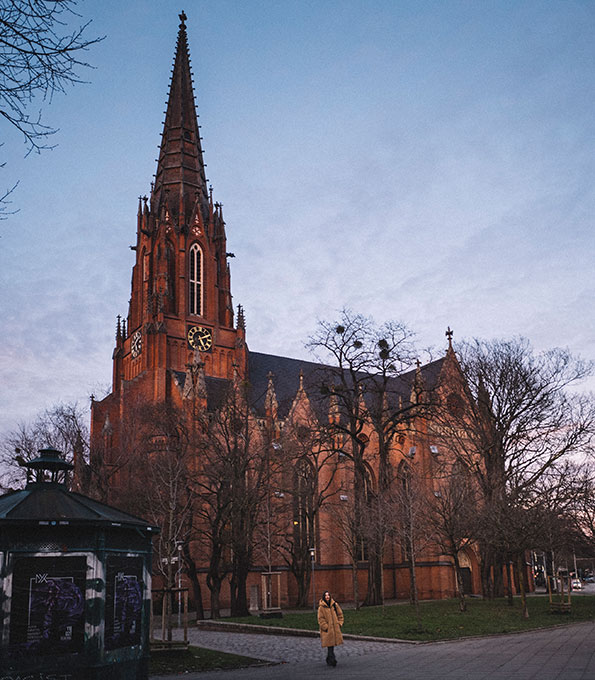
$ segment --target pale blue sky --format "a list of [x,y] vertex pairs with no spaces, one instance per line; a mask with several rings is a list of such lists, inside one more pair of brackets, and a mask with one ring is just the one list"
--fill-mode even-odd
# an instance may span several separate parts
[[292,356],[308,356],[303,346],[318,320],[332,318],[343,305],[374,316],[376,320],[399,319],[418,332],[419,345],[445,347],[444,331],[449,324],[458,338],[526,335],[537,348],[564,346],[595,359],[594,297],[595,211],[595,2],[403,2],[378,0],[133,2],[79,2],[82,18],[93,18],[91,31],[108,37],[87,54],[96,69],[83,74],[89,80],[43,108],[46,121],[61,128],[53,151],[23,159],[23,141],[2,124],[0,189],[20,178],[14,201],[21,211],[0,224],[0,433],[58,401],[85,401],[91,392],[102,397],[110,384],[116,314],[127,314],[138,196],[149,192],[161,132],[180,11],[185,9],[208,176],[224,209],[231,260],[234,303],[245,305],[250,349]]

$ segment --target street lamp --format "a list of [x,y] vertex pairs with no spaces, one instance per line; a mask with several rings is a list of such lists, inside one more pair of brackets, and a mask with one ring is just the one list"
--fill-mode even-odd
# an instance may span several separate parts
[[176,544],[178,552],[178,567],[177,576],[178,598],[178,628],[182,627],[181,626],[181,610],[182,596],[181,587],[182,565],[182,549],[183,541],[177,541]]
[[313,608],[316,611],[315,588],[315,547],[310,547],[309,551],[311,559],[311,568],[312,586]]

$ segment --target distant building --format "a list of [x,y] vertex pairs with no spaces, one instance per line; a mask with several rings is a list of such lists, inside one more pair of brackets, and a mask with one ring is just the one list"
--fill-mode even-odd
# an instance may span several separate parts
[[[254,423],[281,437],[285,424],[308,412],[327,424],[334,417],[332,398],[320,399],[315,387],[318,365],[313,363],[249,350],[243,309],[233,312],[228,249],[222,206],[214,200],[206,176],[194,98],[184,14],[182,15],[156,174],[150,196],[139,199],[131,296],[127,318],[118,320],[114,353],[112,391],[104,400],[92,402],[91,440],[93,464],[113,470],[106,500],[114,503],[132,473],[122,462],[122,423],[137,403],[170,403],[181,409],[196,408],[213,411],[220,407],[223,391],[235,379],[249,384]],[[328,587],[339,601],[353,599],[352,562],[338,536],[333,510],[323,506],[314,526],[300,527],[302,515],[283,505],[288,530],[305,530],[315,549],[316,596]],[[432,439],[432,425],[421,417],[397,438],[390,455],[395,469],[414,457],[429,480],[441,464],[437,441]],[[407,373],[394,383],[394,395],[408,404],[417,388],[429,391],[442,388],[457,371],[457,361],[450,342],[445,357]],[[421,598],[441,598],[455,595],[455,585],[450,560],[427,546],[418,560],[418,585]],[[382,589],[386,598],[409,597],[409,575],[405,553],[395,538],[384,548]],[[282,605],[293,605],[297,596],[297,584],[286,564],[277,555],[271,565],[256,557],[248,580],[252,596],[261,586],[261,573],[271,568],[280,575]],[[469,592],[480,592],[480,576],[475,552],[469,549],[460,556]],[[357,561],[360,595],[366,592],[367,574],[366,550],[364,545]],[[209,593],[204,584],[206,557],[198,559],[206,607]],[[336,493],[336,502],[349,503],[348,492]],[[272,496],[278,500],[283,494],[276,484]],[[374,485],[377,471],[371,468],[369,484]],[[222,590],[222,605],[229,601],[225,585]],[[427,492],[435,488],[430,481]]]

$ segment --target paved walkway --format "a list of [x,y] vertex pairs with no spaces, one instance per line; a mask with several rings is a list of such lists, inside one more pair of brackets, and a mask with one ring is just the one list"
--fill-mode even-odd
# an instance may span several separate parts
[[[339,674],[342,680],[375,678],[381,680],[595,680],[595,622],[588,622],[557,628],[495,637],[426,644],[392,643],[358,640],[350,640],[337,649],[338,667],[329,669],[324,662],[324,654],[318,639],[286,636],[191,630],[190,635],[191,644],[218,650],[236,653],[278,663],[272,666],[203,673],[184,673],[185,680],[205,678],[212,680],[310,680],[320,674]],[[176,676],[153,676],[152,680],[171,679]]]

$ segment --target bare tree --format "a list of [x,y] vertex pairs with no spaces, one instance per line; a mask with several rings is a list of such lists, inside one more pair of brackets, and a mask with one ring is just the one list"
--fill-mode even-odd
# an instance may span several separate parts
[[277,506],[284,506],[285,512],[279,512],[279,518],[292,517],[292,523],[288,531],[281,530],[278,535],[283,538],[278,544],[279,551],[288,565],[296,580],[298,588],[296,606],[301,607],[307,604],[311,572],[310,548],[317,548],[317,525],[321,511],[338,492],[336,476],[340,463],[332,437],[327,428],[320,425],[313,412],[309,411],[296,417],[291,413],[285,423],[279,442],[279,472],[277,486],[286,502],[282,504],[277,501]]
[[89,435],[86,413],[75,403],[55,405],[40,414],[30,423],[22,423],[5,437],[1,445],[0,454],[0,461],[3,471],[2,484],[6,487],[13,485],[24,476],[20,464],[37,456],[41,448],[54,448],[62,452],[68,460],[79,466],[83,464],[88,455],[89,445]]
[[[403,425],[421,415],[424,405],[420,398],[422,394],[421,386],[413,399],[402,399],[405,385],[410,394],[415,385],[404,383],[400,375],[415,365],[416,357],[412,342],[412,334],[403,324],[391,322],[378,327],[368,318],[344,309],[338,322],[320,322],[318,330],[307,345],[328,365],[321,369],[319,378],[322,395],[332,401],[337,416],[332,424],[337,435],[338,449],[351,463],[354,480],[355,527],[364,530],[363,518],[370,514],[369,497],[372,492],[381,506],[384,496],[388,493],[394,476],[390,456],[395,438]],[[382,603],[383,548],[387,537],[380,520],[374,531],[368,531],[359,538],[367,543],[368,571],[368,587],[364,604],[373,605]],[[370,468],[378,471],[374,490],[368,482]]]
[[[123,507],[129,500],[126,490],[130,480],[135,478],[133,466],[136,461],[141,460],[146,448],[146,434],[142,431],[146,428],[147,408],[143,401],[135,401],[124,413],[116,415],[115,429],[108,414],[101,429],[97,428],[96,434],[91,442],[87,463],[74,473],[79,490],[103,502],[114,504]],[[145,470],[141,464],[140,469]],[[94,397],[90,397],[93,403]]]
[[358,523],[358,517],[355,512],[355,507],[353,489],[348,487],[343,489],[339,499],[332,504],[333,519],[335,528],[335,535],[349,557],[352,575],[352,585],[353,597],[356,610],[360,610],[360,601],[358,577],[358,563],[362,557],[362,550],[361,537],[364,533],[363,529]]
[[[82,82],[78,74],[80,68],[88,68],[89,64],[81,58],[81,54],[103,38],[86,38],[86,32],[90,21],[71,29],[68,24],[72,18],[79,18],[74,9],[78,3],[74,0],[1,0],[0,8],[0,114],[7,123],[23,135],[27,148],[27,154],[49,148],[48,139],[57,130],[42,122],[41,111],[32,115],[29,111],[37,97],[49,102],[55,93],[64,93],[67,86]],[[0,196],[0,220],[7,215],[8,198],[15,185]]]
[[[197,615],[203,619],[202,598],[191,544],[196,539],[194,517],[195,495],[191,481],[194,461],[196,457],[196,444],[184,413],[170,404],[164,403],[135,408],[134,418],[136,422],[135,435],[137,445],[128,460],[127,479],[119,489],[119,505],[136,514],[140,514],[162,528],[155,544],[155,559],[154,572],[161,574],[165,589],[175,588],[177,571],[187,573],[193,585]],[[172,633],[168,627],[168,637]],[[171,613],[171,601],[168,608]]]
[[584,464],[580,469],[579,493],[573,492],[573,514],[575,519],[575,523],[581,533],[583,533],[592,544],[595,539],[595,470],[592,464]]
[[[523,509],[518,500],[530,496],[531,491],[554,465],[572,455],[587,452],[592,449],[595,426],[595,409],[592,397],[571,390],[593,372],[593,364],[573,357],[569,352],[559,349],[536,353],[525,339],[509,340],[483,341],[478,340],[462,345],[458,352],[467,399],[451,392],[443,397],[440,421],[440,430],[447,446],[473,476],[481,497],[481,507],[487,519],[500,515],[504,508]],[[495,550],[495,543],[485,535],[481,542],[483,590],[485,595],[501,594],[501,578],[507,556]]]
[[247,385],[236,375],[229,387],[223,404],[205,422],[205,440],[208,450],[210,484],[216,488],[221,488],[228,495],[229,501],[225,516],[228,545],[231,552],[231,613],[235,616],[244,616],[249,614],[247,595],[247,577],[253,564],[255,531],[262,518],[261,510],[266,494],[266,482],[268,473],[266,451],[267,441],[251,411]]
[[471,547],[476,538],[477,495],[474,486],[474,482],[463,466],[455,464],[444,465],[442,472],[434,482],[434,492],[429,497],[428,518],[437,545],[443,554],[449,556],[452,560],[460,610],[462,612],[466,611],[465,592],[459,554],[467,547]]
[[412,460],[410,464],[403,462],[400,468],[397,482],[394,486],[392,492],[393,503],[392,522],[392,532],[398,537],[404,559],[408,563],[410,579],[410,601],[414,605],[418,629],[422,630],[422,620],[417,581],[417,562],[420,556],[435,540],[433,528],[429,520],[430,513],[428,491],[428,480],[424,479],[421,471],[416,461]]
[[201,439],[199,466],[193,480],[193,486],[196,496],[195,514],[198,538],[198,545],[202,547],[208,558],[206,581],[210,592],[210,614],[213,619],[220,617],[220,594],[222,585],[231,568],[230,552],[231,548],[231,515],[233,499],[233,491],[226,458],[224,443],[220,438],[221,433],[218,418],[215,423],[209,421],[206,413],[202,415],[207,418],[204,423],[204,431],[213,433]]

